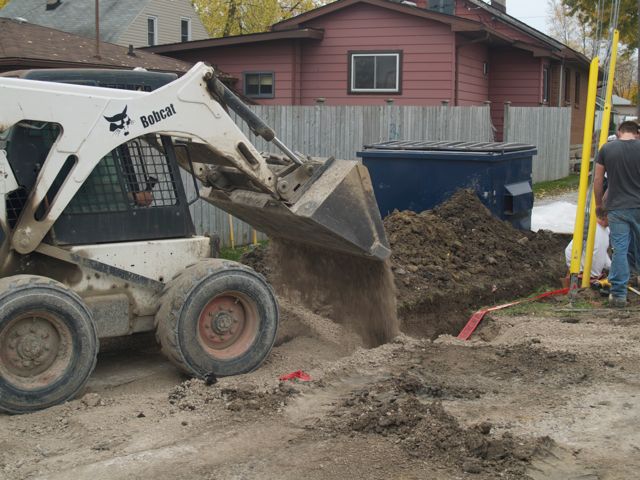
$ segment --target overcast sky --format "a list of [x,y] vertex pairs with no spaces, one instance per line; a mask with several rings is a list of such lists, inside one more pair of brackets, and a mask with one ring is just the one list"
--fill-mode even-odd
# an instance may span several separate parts
[[546,25],[548,8],[547,7],[547,0],[506,0],[507,10],[508,13],[531,26],[543,32],[547,33]]

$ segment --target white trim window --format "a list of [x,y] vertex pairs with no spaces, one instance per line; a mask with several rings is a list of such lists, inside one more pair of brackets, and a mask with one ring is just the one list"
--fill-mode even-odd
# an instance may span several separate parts
[[154,16],[147,16],[147,23],[148,45],[153,46],[158,44],[158,18]]
[[181,20],[180,27],[181,25],[181,36],[180,41],[182,42],[186,42],[191,41],[192,37],[191,18],[182,17]]
[[355,52],[350,54],[350,78],[349,89],[350,93],[400,93],[400,88],[401,52]]

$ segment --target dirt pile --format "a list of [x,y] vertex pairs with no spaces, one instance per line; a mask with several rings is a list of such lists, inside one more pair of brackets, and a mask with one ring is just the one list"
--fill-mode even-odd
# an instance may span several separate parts
[[273,273],[272,267],[272,263],[269,259],[270,254],[270,250],[269,246],[262,245],[258,245],[254,248],[253,248],[242,255],[240,262],[252,268],[257,272],[261,274],[271,281]]
[[392,263],[398,295],[398,308],[404,332],[432,337],[442,333],[457,333],[464,324],[468,313],[479,306],[528,294],[545,285],[556,285],[565,271],[563,251],[568,239],[544,231],[536,233],[517,230],[508,223],[495,218],[472,191],[459,191],[449,200],[433,210],[417,213],[409,211],[395,212],[384,219],[385,227],[392,250]]
[[457,420],[445,410],[439,401],[429,401],[430,386],[422,383],[420,379],[403,377],[390,379],[351,394],[337,405],[335,411],[318,423],[317,427],[322,430],[337,431],[344,435],[371,434],[389,437],[392,442],[398,444],[412,457],[423,459],[463,472],[489,475],[499,473],[502,478],[522,478],[529,462],[536,452],[541,440],[516,438],[507,432],[499,436],[492,435],[492,425],[486,421],[470,427],[461,426]]
[[391,269],[396,280],[386,271],[371,272],[369,263],[343,255],[327,255],[321,251],[313,251],[294,244],[275,241],[268,247],[259,247],[244,255],[241,261],[266,276],[279,294],[339,323],[352,322],[357,332],[366,337],[372,324],[374,334],[367,339],[366,344],[376,345],[393,335],[391,322],[386,322],[395,306],[388,295],[395,283],[398,314],[401,330],[409,334],[434,338],[441,334],[457,334],[464,325],[472,311],[483,306],[529,294],[544,286],[556,286],[565,273],[564,250],[569,238],[543,231],[536,233],[518,230],[493,216],[472,191],[461,191],[433,210],[417,213],[409,211],[395,212],[384,219],[384,224],[392,250]]

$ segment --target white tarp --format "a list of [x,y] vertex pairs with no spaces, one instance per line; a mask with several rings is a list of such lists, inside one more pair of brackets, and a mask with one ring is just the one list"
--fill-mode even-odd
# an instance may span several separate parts
[[533,207],[532,212],[532,222],[531,227],[532,231],[537,231],[541,229],[548,230],[558,233],[573,233],[574,228],[577,205],[574,203],[566,201],[557,201],[550,203]]

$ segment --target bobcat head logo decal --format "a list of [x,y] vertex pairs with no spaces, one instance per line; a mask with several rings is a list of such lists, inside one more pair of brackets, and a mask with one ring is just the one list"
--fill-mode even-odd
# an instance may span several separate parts
[[105,120],[107,120],[110,124],[110,131],[120,135],[121,131],[125,136],[129,136],[129,127],[132,123],[131,119],[127,113],[127,105],[122,112],[110,117],[104,116]]

